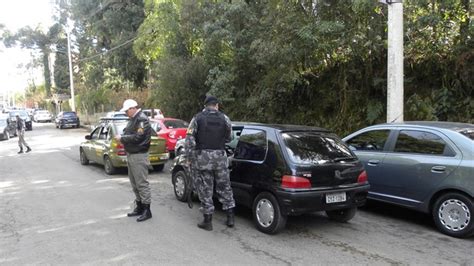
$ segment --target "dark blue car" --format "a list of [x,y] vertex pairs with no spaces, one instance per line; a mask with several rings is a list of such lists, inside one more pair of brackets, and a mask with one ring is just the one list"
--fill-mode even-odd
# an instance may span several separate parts
[[55,122],[56,128],[62,129],[68,127],[73,127],[77,128],[80,127],[80,120],[76,113],[71,111],[63,111],[65,112],[60,112],[56,117]]

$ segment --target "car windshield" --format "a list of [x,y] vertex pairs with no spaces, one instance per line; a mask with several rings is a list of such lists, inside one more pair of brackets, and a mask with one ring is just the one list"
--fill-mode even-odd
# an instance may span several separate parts
[[292,161],[299,164],[321,164],[346,159],[353,159],[354,156],[348,147],[340,140],[334,137],[334,135],[328,134],[322,134],[319,132],[284,132],[282,135],[289,155]]
[[474,141],[474,130],[472,129],[465,129],[467,130],[463,130],[459,131],[460,133]]
[[189,124],[188,122],[181,120],[165,120],[163,122],[166,127],[171,129],[176,128],[187,128]]
[[23,119],[27,117],[28,117],[28,113],[25,111],[11,111],[10,113],[10,117],[16,117],[17,114]]
[[72,112],[64,112],[63,115],[65,117],[76,117],[76,113]]

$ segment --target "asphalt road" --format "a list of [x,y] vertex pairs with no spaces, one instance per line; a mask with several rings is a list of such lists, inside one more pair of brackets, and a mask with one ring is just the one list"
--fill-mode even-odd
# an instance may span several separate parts
[[272,236],[261,233],[254,228],[250,210],[243,208],[237,210],[236,227],[231,229],[224,227],[225,216],[223,212],[216,212],[213,232],[197,229],[196,224],[202,217],[196,207],[192,210],[174,198],[169,171],[169,162],[163,173],[151,173],[153,219],[140,223],[125,215],[133,203],[133,196],[125,169],[115,176],[107,176],[100,165],[80,166],[78,148],[87,132],[83,129],[55,129],[53,124],[34,124],[34,130],[26,132],[26,139],[34,151],[27,154],[18,154],[17,137],[0,143],[0,264],[14,265],[25,264],[222,264],[278,265],[291,264],[299,265],[322,264],[409,264],[474,265],[474,239],[459,239],[448,237],[437,232],[429,216],[386,205],[373,203],[361,209],[349,223],[342,224],[331,221],[322,213],[317,213],[289,218],[286,229],[282,233]]

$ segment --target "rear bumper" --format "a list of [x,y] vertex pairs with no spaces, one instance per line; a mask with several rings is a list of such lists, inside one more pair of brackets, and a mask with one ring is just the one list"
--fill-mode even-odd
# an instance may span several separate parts
[[[159,154],[149,154],[149,157],[150,165],[158,165],[165,164],[169,158],[169,153],[163,153]],[[125,155],[121,155],[109,154],[110,157],[112,161],[113,166],[116,167],[127,167],[127,156]]]
[[[277,197],[283,214],[290,215],[295,215],[312,212],[332,210],[361,206],[365,204],[370,184],[353,187],[327,190],[309,191],[285,191],[281,190],[276,192]],[[330,193],[336,193],[339,192],[346,192],[346,201],[334,203],[326,203],[326,195]]]

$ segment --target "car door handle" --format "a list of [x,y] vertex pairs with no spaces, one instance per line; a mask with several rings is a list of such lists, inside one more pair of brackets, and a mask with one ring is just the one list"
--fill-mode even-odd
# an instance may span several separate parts
[[436,173],[444,173],[446,169],[446,167],[444,166],[434,166],[431,168],[431,172]]
[[378,160],[373,159],[368,161],[368,166],[376,166],[381,162]]

